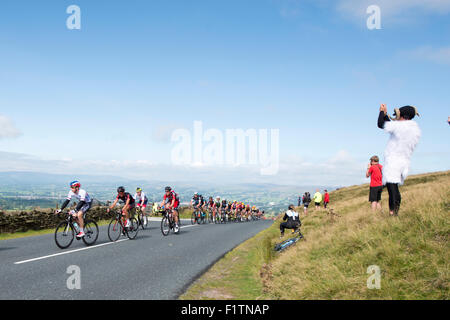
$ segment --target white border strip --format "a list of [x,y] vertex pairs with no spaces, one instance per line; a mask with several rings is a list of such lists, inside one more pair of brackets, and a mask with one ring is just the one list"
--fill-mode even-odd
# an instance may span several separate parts
[[62,252],[50,255],[40,257],[16,262],[13,264],[21,264],[34,261],[40,260],[52,257],[57,256],[63,255],[76,252],[90,249],[107,245],[109,245],[120,242],[130,240],[128,239],[123,239],[113,242],[109,242],[97,245],[87,247],[73,250]]

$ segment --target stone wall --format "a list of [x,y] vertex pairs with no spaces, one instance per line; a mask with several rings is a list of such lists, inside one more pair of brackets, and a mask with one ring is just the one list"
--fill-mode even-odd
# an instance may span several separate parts
[[[59,216],[54,213],[54,209],[38,209],[40,210],[24,211],[11,213],[7,212],[0,212],[0,233],[8,233],[23,232],[31,230],[38,230],[54,228],[63,220],[62,214]],[[88,215],[89,219],[97,221],[102,220],[110,220],[114,214],[106,212],[106,207],[93,207],[89,210]]]

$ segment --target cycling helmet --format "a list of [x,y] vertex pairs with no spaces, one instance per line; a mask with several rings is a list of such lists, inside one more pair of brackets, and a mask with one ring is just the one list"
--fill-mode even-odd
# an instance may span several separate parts
[[142,190],[142,188],[138,187],[136,190],[136,192],[141,192]]
[[167,192],[172,190],[170,186],[166,186],[165,189],[166,193]]
[[125,188],[122,186],[121,186],[117,188],[117,192],[120,193],[121,192],[125,192]]
[[79,181],[72,181],[70,184],[70,186],[71,188],[76,187],[81,187],[81,185]]

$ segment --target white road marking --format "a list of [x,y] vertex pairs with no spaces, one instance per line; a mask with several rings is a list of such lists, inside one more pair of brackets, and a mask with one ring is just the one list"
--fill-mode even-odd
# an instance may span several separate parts
[[73,250],[62,252],[50,255],[44,256],[26,260],[25,260],[13,263],[16,264],[21,264],[34,261],[40,260],[52,257],[63,255],[80,251],[91,249],[107,245],[109,245],[120,242],[130,240],[128,239],[122,239],[115,242],[110,242],[92,246],[87,247]]

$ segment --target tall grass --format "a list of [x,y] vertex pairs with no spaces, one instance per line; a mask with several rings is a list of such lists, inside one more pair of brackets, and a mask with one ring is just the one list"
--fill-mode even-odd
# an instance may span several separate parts
[[[368,201],[369,185],[353,186],[330,193],[331,207],[339,216],[329,214],[329,211],[311,209],[306,217],[302,215],[302,232],[308,240],[298,242],[295,246],[278,255],[269,252],[268,248],[278,241],[278,222],[229,254],[238,256],[240,251],[246,251],[246,255],[242,255],[241,266],[253,265],[244,273],[234,272],[235,279],[239,277],[252,279],[258,289],[251,294],[242,295],[239,282],[224,276],[215,282],[228,284],[222,287],[224,294],[237,299],[448,299],[450,274],[449,261],[450,171],[410,177],[401,189],[402,203],[398,217],[388,217],[388,193],[383,191],[382,212],[373,212]],[[377,265],[381,271],[381,289],[368,289],[367,282],[369,277],[368,266]],[[191,298],[201,297],[203,292],[194,286],[184,296]],[[202,289],[206,291],[209,282],[204,278]],[[228,269],[233,273],[233,264]]]

